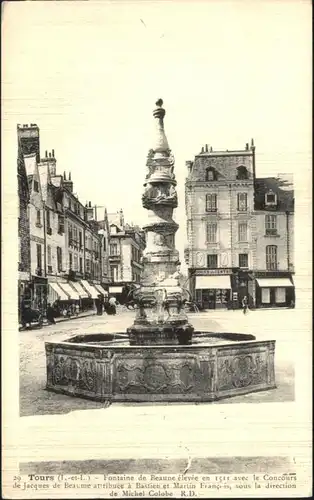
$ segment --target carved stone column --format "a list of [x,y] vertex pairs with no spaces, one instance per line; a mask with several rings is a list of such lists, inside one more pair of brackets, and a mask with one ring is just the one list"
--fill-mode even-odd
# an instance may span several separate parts
[[179,254],[175,247],[175,234],[179,226],[173,219],[173,211],[178,205],[174,169],[174,158],[169,147],[164,128],[165,111],[163,107],[163,102],[160,98],[156,103],[156,108],[153,112],[156,130],[154,143],[147,156],[147,173],[144,184],[144,192],[142,198],[143,207],[148,210],[148,222],[143,228],[146,234],[146,248],[143,259],[142,287],[133,295],[140,307],[138,316],[133,326],[128,329],[131,345],[138,345],[190,343],[193,329],[189,324],[183,308],[188,292],[183,290],[180,285],[179,260]]

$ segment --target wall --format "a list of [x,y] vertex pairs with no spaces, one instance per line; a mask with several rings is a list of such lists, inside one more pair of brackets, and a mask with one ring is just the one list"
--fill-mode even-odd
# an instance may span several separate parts
[[[287,252],[287,239],[288,235],[286,214],[282,212],[258,211],[256,214],[257,238],[257,257],[256,270],[266,270],[266,245],[277,245],[277,253],[278,271],[288,271]],[[276,215],[277,221],[277,236],[265,236],[265,215]],[[289,225],[290,238],[292,234],[292,243],[291,247],[292,249],[294,244],[293,239],[293,216],[291,222]],[[293,258],[293,251],[292,253],[292,260]]]
[[18,265],[19,275],[22,279],[29,279],[30,277],[31,258],[30,249],[30,239],[29,216],[28,204],[29,198],[29,194],[25,166],[23,161],[20,157],[18,160],[18,187],[19,209],[18,231],[19,241],[19,261]]

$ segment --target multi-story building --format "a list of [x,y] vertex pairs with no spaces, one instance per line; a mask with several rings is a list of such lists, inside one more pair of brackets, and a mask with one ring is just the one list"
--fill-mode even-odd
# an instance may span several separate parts
[[144,249],[146,244],[144,232],[137,226],[130,225],[125,223],[122,210],[116,214],[108,214],[110,232],[109,255],[110,276],[111,280],[109,292],[117,296],[118,300],[123,292],[123,288],[127,285],[140,283],[141,274],[143,267],[141,261]]
[[[244,296],[248,297],[249,304],[254,307],[261,304],[258,279],[256,279],[255,272],[266,267],[266,252],[276,251],[267,245],[261,245],[261,235],[265,236],[264,226],[261,234],[261,223],[256,204],[259,193],[260,179],[256,179],[255,164],[255,147],[252,139],[251,146],[247,143],[245,149],[237,151],[214,151],[206,145],[193,161],[186,162],[189,173],[185,184],[187,225],[187,245],[185,256],[189,271],[190,290],[197,303],[204,308],[238,308]],[[289,216],[289,226],[282,235],[283,241],[290,241],[283,251],[283,244],[280,251],[285,252],[289,246],[290,267],[292,258],[290,233],[293,232],[293,217]],[[293,283],[289,278],[289,283],[281,282],[280,288],[286,286],[293,289]],[[290,293],[285,295],[290,301]]]
[[286,183],[279,178],[270,177],[268,178],[257,178],[255,182],[255,206],[256,228],[256,265],[254,272],[256,280],[256,307],[290,306],[295,303],[295,291],[292,276],[294,272],[294,195],[291,182]]
[[45,273],[45,224],[44,209],[40,178],[38,167],[39,151],[39,127],[35,124],[18,126],[17,130],[18,134],[18,141],[24,161],[28,183],[29,195],[29,221],[30,251],[31,293],[32,307],[42,309],[45,304],[47,292],[47,281]]
[[[45,158],[40,160],[39,135],[39,129],[35,124],[18,126],[20,184],[23,180],[23,165],[27,182],[27,189],[24,196],[20,187],[20,213],[23,207],[23,221],[28,223],[29,237],[26,228],[23,233],[23,224],[19,223],[19,234],[21,242],[28,238],[28,243],[30,250],[31,297],[33,301],[33,306],[45,310],[47,302],[64,301],[81,301],[82,306],[92,305],[95,298],[101,293],[106,293],[100,284],[102,275],[102,236],[98,234],[98,227],[94,227],[89,218],[90,207],[84,207],[73,192],[73,183],[71,179],[71,174],[58,175],[56,171],[56,159],[53,149],[51,154],[46,151]],[[25,207],[29,200],[28,216]]]
[[20,317],[22,301],[25,299],[31,300],[31,290],[30,286],[31,274],[30,239],[29,212],[29,206],[30,196],[24,158],[19,136],[18,137],[18,155],[17,166],[18,188],[19,211],[18,226],[18,246],[19,250],[18,265],[18,290],[19,312]]

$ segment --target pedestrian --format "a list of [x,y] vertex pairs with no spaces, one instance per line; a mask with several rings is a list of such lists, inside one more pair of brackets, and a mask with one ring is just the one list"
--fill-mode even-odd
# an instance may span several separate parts
[[113,296],[111,296],[109,300],[109,304],[110,308],[108,311],[108,315],[109,314],[115,315],[116,313],[116,298]]
[[49,302],[47,305],[47,309],[46,316],[49,324],[54,324],[56,323],[54,318],[55,314],[55,312],[53,308]]
[[247,312],[248,310],[248,303],[247,296],[244,296],[242,300],[242,304],[243,312],[244,316]]
[[77,317],[78,316],[80,311],[80,307],[78,303],[77,303],[75,307],[75,312]]

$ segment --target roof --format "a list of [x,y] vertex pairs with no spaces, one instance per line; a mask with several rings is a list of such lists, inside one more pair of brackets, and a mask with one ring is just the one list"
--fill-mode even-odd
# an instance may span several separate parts
[[[275,210],[280,211],[294,211],[294,195],[293,184],[289,185],[286,181],[281,179],[277,177],[268,177],[264,178],[255,178],[255,210],[266,210],[269,208],[265,206],[265,194],[269,192],[270,190],[277,194],[277,206]],[[269,209],[269,210],[273,211],[275,209]]]

